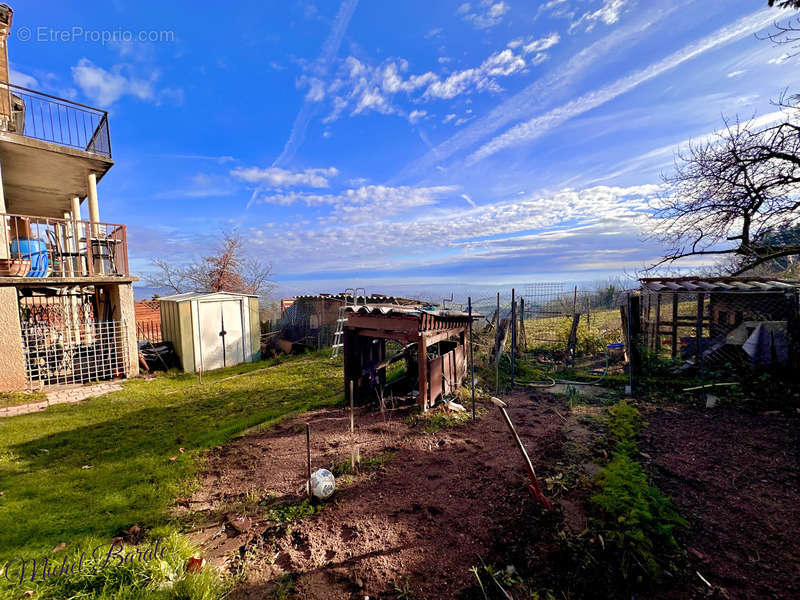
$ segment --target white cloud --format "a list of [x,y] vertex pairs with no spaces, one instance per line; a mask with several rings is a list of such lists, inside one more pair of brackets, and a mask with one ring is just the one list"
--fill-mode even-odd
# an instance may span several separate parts
[[733,78],[738,77],[742,75],[747,72],[744,70],[736,70],[727,74],[728,79],[729,78]]
[[38,81],[32,76],[18,71],[13,68],[9,68],[9,79],[12,84],[32,89],[38,87]]
[[[608,261],[636,266],[651,256],[644,256],[638,236],[651,210],[650,205],[660,186],[640,186],[628,187],[598,186],[582,189],[565,189],[549,194],[531,194],[497,203],[473,206],[469,194],[458,195],[471,206],[466,209],[460,201],[444,205],[444,199],[455,191],[454,187],[420,188],[369,186],[337,194],[315,195],[300,194],[266,197],[258,201],[288,205],[303,202],[313,206],[330,208],[330,216],[319,220],[314,228],[254,229],[253,238],[268,253],[275,251],[292,263],[292,270],[297,273],[340,268],[345,261],[348,269],[392,269],[429,264],[447,265],[454,262],[511,258],[564,262],[562,268],[584,263],[595,265]],[[402,212],[410,212],[414,217],[388,218]],[[332,247],[338,248],[335,257],[328,251]],[[412,210],[421,206],[430,207],[424,211]],[[604,238],[598,249],[598,236]]]
[[468,1],[460,5],[456,12],[459,15],[465,20],[469,22],[477,29],[486,29],[498,25],[510,9],[509,3],[503,1],[495,2],[491,0],[483,0],[473,7]]
[[768,60],[768,64],[781,64],[785,62],[791,58],[790,54],[785,53],[780,56]]
[[458,116],[454,113],[450,113],[445,116],[442,122],[447,123],[453,120]]
[[427,111],[423,110],[414,110],[409,114],[408,119],[411,124],[415,124],[427,115]]
[[474,146],[487,136],[506,125],[529,117],[533,111],[547,104],[573,85],[580,76],[584,75],[599,62],[622,47],[631,44],[666,16],[677,9],[677,4],[647,11],[636,18],[613,30],[606,36],[584,48],[569,60],[564,67],[553,71],[544,77],[538,79],[519,92],[499,104],[467,128],[455,134],[404,168],[397,179],[423,175],[443,160]]
[[324,82],[318,78],[311,77],[307,79],[308,91],[305,97],[306,101],[313,102],[319,102],[323,100],[325,96],[325,89]]
[[256,167],[238,167],[229,173],[235,178],[250,183],[257,183],[275,187],[284,187],[303,186],[317,188],[329,188],[329,179],[338,175],[338,170],[332,167],[317,169],[306,169],[302,171],[294,172],[277,167],[260,168]]
[[319,194],[295,192],[275,194],[261,193],[254,197],[252,204],[274,204],[284,206],[290,206],[298,203],[316,207],[325,206],[331,207],[331,214],[321,220],[325,223],[338,223],[345,219],[349,222],[372,221],[401,213],[410,209],[435,204],[442,198],[453,192],[458,188],[451,186],[413,187],[392,187],[380,185],[367,185],[330,194]]
[[696,42],[690,44],[646,68],[620,79],[609,85],[586,94],[565,104],[515,126],[482,146],[468,157],[467,163],[472,164],[496,153],[505,148],[528,142],[543,136],[564,122],[611,100],[705,52],[759,30],[771,22],[774,18],[769,10],[765,9],[743,18],[731,25],[722,28]]
[[551,48],[560,42],[560,36],[556,31],[546,36],[532,41],[521,46],[525,54],[529,54],[535,52],[541,52],[550,48]]
[[461,197],[472,207],[476,209],[477,205],[468,194],[461,194]]
[[[496,92],[501,90],[498,79],[523,72],[529,64],[523,56],[525,50],[520,47],[519,54],[511,47],[492,54],[476,67],[455,71],[443,78],[431,71],[418,74],[407,74],[409,67],[408,61],[401,59],[389,59],[376,66],[369,65],[352,56],[347,57],[342,63],[338,76],[329,84],[325,94],[332,98],[332,112],[325,118],[325,122],[336,120],[348,111],[351,116],[371,111],[383,114],[406,114],[393,103],[393,96],[403,94],[418,100],[432,100],[451,99],[464,94],[489,91]],[[552,35],[530,43],[543,50],[558,42],[558,35]],[[530,64],[536,64],[547,57],[540,52],[530,58]],[[309,79],[304,79],[303,83],[310,86]]]
[[615,24],[619,19],[622,11],[629,0],[603,0],[603,5],[595,11],[590,11],[585,13],[576,21],[571,24],[569,31],[571,33],[576,29],[585,25],[585,31],[591,31],[598,22],[602,22],[607,25]]
[[149,79],[138,79],[125,73],[128,69],[126,65],[115,65],[109,71],[95,65],[88,58],[81,58],[77,65],[72,67],[72,79],[81,90],[92,102],[102,106],[109,106],[125,95],[130,95],[144,101],[157,101],[156,92],[154,86],[157,75],[153,74]]

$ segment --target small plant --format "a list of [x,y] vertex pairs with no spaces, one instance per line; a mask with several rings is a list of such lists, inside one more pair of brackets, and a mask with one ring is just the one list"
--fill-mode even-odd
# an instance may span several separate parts
[[322,505],[315,505],[307,498],[295,503],[286,502],[274,506],[267,511],[266,517],[270,520],[279,523],[291,523],[313,515],[317,513],[322,509]]
[[641,465],[632,458],[637,454],[636,437],[644,423],[638,410],[622,400],[609,409],[607,440],[616,444],[611,461],[597,474],[596,482],[601,490],[590,499],[600,512],[599,526],[605,539],[619,554],[619,568],[623,579],[647,577],[656,580],[660,579],[664,571],[673,567],[674,557],[680,553],[680,546],[675,536],[677,530],[686,527],[687,523],[677,512],[669,499],[649,483],[647,475]]
[[412,600],[415,596],[414,592],[410,586],[409,580],[410,579],[406,578],[401,587],[399,584],[395,584],[394,588],[396,593],[396,598],[399,600]]
[[566,389],[566,395],[569,404],[569,408],[572,409],[574,404],[580,398],[580,394],[575,386],[569,384]]
[[419,413],[407,417],[406,422],[409,426],[413,427],[420,425],[423,432],[431,434],[455,425],[463,424],[471,419],[471,414],[467,412],[461,412],[451,411],[448,415],[443,409],[438,412]]

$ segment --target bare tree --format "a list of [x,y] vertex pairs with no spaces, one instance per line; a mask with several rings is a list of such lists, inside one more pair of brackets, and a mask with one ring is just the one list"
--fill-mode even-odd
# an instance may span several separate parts
[[176,265],[169,261],[158,259],[152,261],[157,270],[145,276],[150,286],[170,289],[177,293],[190,292],[216,292],[221,291],[252,294],[260,296],[266,295],[273,287],[269,278],[271,271],[271,265],[244,254],[244,243],[239,232],[234,230],[223,232],[212,255],[200,257],[185,265]]
[[800,181],[800,127],[791,119],[797,109],[787,109],[786,117],[782,122],[762,128],[756,127],[753,121],[729,123],[709,141],[691,144],[686,151],[678,154],[674,173],[664,178],[666,185],[652,222],[651,234],[669,248],[658,266],[691,256],[730,256],[731,272],[738,274],[775,259],[800,254],[800,243],[775,243],[789,238],[777,234],[797,227],[800,222],[800,199],[798,185]]

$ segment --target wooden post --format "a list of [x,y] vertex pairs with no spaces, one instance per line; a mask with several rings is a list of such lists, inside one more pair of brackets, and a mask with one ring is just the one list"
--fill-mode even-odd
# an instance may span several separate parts
[[468,300],[469,328],[469,353],[471,380],[472,410],[472,418],[474,421],[476,417],[475,396],[475,376],[474,367],[473,344],[473,334],[472,311],[471,296]]
[[678,317],[679,297],[678,293],[673,293],[672,312],[672,332],[671,330],[672,344],[671,355],[673,359],[677,358],[678,354],[679,339],[678,338]]
[[353,434],[354,430],[354,395],[353,391],[354,387],[354,383],[351,379],[349,383],[350,395],[349,393],[350,399],[350,433]]
[[511,387],[513,388],[515,380],[515,366],[516,344],[517,343],[516,336],[516,308],[515,289],[512,287],[511,321],[512,333],[511,350],[511,370],[510,374],[511,382]]
[[424,413],[427,409],[427,377],[428,373],[427,360],[427,351],[424,333],[421,333],[418,345],[419,399],[420,407]]
[[[499,355],[495,355],[495,360],[496,382],[496,393],[499,394]],[[501,293],[497,292],[497,297],[496,310],[497,320],[498,334],[500,327],[500,294]],[[501,352],[502,350],[505,348],[501,348]]]
[[704,381],[704,377],[702,355],[702,340],[703,322],[704,294],[698,292],[697,301],[696,330],[696,365],[698,368],[701,381],[701,398],[704,403],[706,399]]
[[785,297],[787,317],[787,327],[789,342],[789,347],[788,366],[795,371],[800,367],[800,296],[796,291],[791,293],[787,293]]
[[628,335],[630,346],[630,358],[629,363],[630,385],[632,394],[636,391],[641,373],[641,350],[640,346],[641,320],[641,297],[637,295],[631,295],[629,298],[627,319],[628,323]]
[[524,321],[525,310],[524,305],[524,297],[521,297],[519,301],[520,302],[519,331],[518,336],[521,340],[517,343],[521,343],[522,351],[527,351],[527,342]]
[[662,297],[660,292],[657,296],[656,313],[655,319],[654,338],[654,351],[656,352],[656,356],[659,356],[661,351],[660,335],[661,321],[661,303]]
[[313,494],[311,483],[311,468],[312,470],[311,461],[310,432],[310,424],[306,422],[306,434],[307,456],[307,470],[308,494],[309,498],[312,498]]

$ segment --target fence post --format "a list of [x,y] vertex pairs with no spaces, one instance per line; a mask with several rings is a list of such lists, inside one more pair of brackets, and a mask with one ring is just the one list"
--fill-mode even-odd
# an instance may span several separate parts
[[789,341],[789,351],[788,364],[790,368],[795,370],[800,369],[800,294],[796,291],[792,293],[786,294],[787,326]]
[[641,354],[640,343],[641,321],[641,306],[640,302],[641,298],[637,295],[629,295],[628,300],[628,312],[627,316],[628,330],[628,338],[630,346],[629,369],[629,385],[631,394],[635,394],[637,391],[639,380],[641,373]]
[[706,399],[702,354],[703,317],[704,303],[704,293],[698,293],[697,298],[696,331],[696,364],[698,368],[701,381],[701,398],[704,403]]
[[469,328],[469,354],[471,377],[472,403],[472,418],[474,421],[476,417],[475,396],[475,379],[474,368],[473,345],[473,334],[472,309],[471,296],[468,300]]
[[511,387],[513,388],[515,381],[515,366],[516,344],[516,308],[515,289],[512,288],[511,320],[512,335],[511,346],[511,373],[510,371]]
[[678,356],[678,347],[679,343],[678,336],[678,317],[679,295],[677,292],[673,293],[672,314],[672,331],[671,329],[672,344],[671,355],[674,360]]

